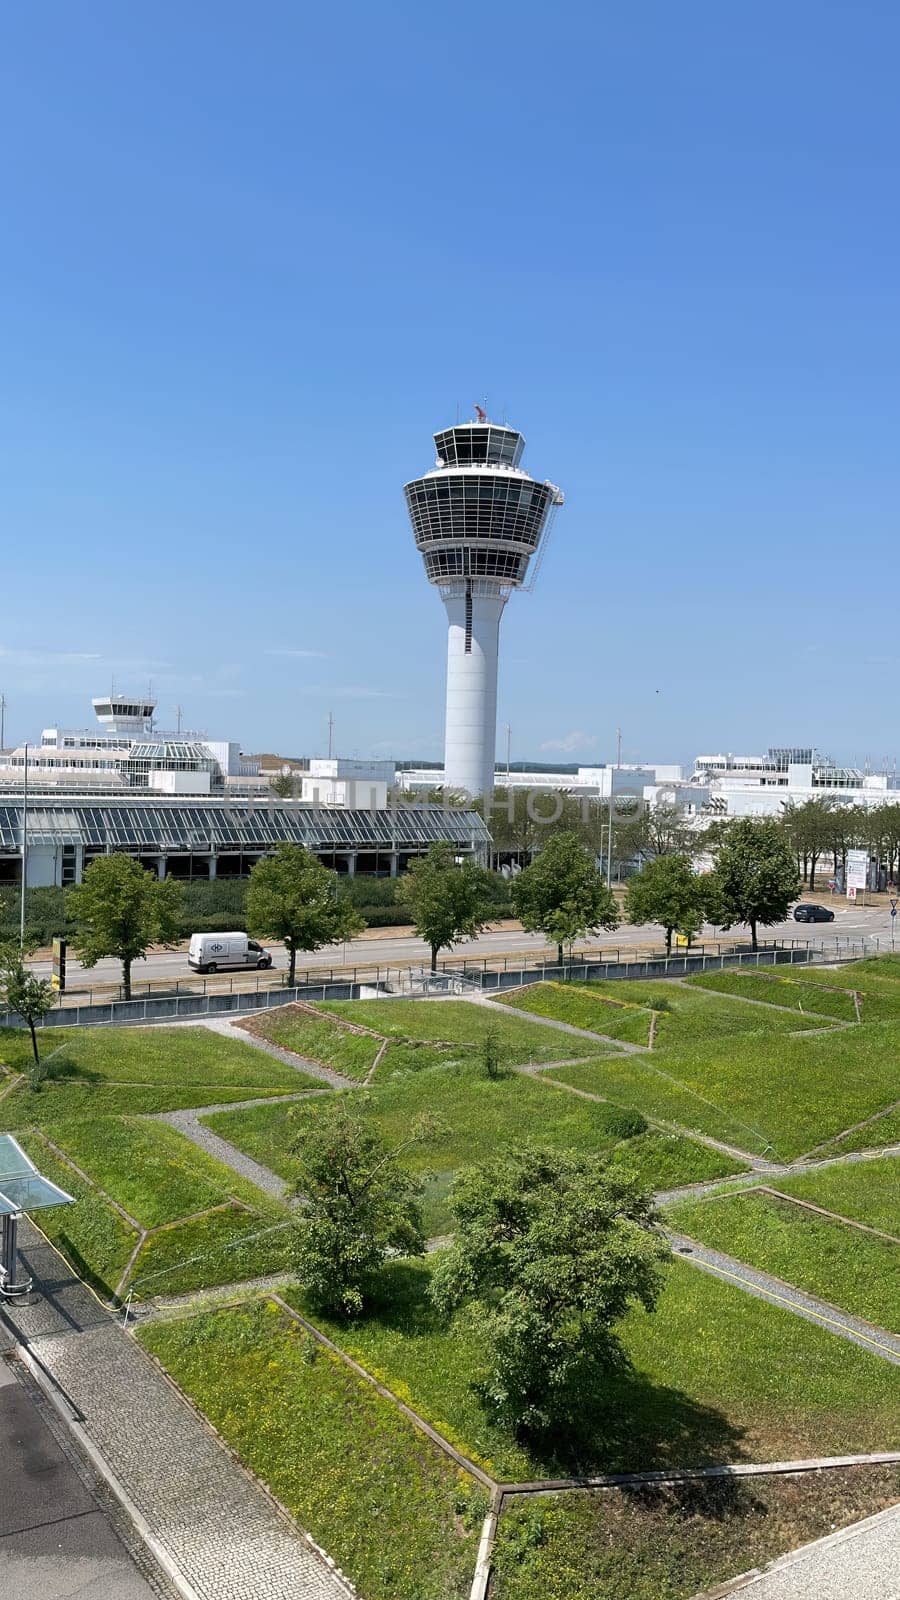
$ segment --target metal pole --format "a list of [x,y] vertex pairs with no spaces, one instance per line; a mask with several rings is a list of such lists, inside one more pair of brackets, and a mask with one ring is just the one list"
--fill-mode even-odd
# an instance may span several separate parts
[[5,695],[0,694],[0,752],[5,748],[5,711],[7,702]]
[[[511,725],[507,723],[506,725],[506,773],[507,789],[509,788],[510,780],[510,761],[511,739]],[[1,746],[3,741],[0,741]]]
[[28,788],[28,743],[24,747],[23,815],[22,830],[22,863],[20,905],[20,949],[24,951],[27,861],[27,810]]

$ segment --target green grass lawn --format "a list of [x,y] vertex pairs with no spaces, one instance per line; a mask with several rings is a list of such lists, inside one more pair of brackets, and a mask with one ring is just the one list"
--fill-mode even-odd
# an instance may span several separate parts
[[869,1121],[863,1126],[827,1142],[816,1153],[817,1158],[879,1148],[900,1143],[900,1105]]
[[[282,1063],[249,1044],[232,1041],[203,1028],[126,1028],[43,1029],[39,1035],[41,1051],[52,1075],[36,1094],[24,1084],[0,1101],[0,1127],[9,1128],[132,1111],[138,1113],[294,1092],[305,1087],[321,1087],[319,1081]],[[27,1067],[31,1048],[27,1034],[19,1030],[0,1030],[0,1062],[16,1072]]]
[[183,1294],[211,1286],[248,1280],[256,1277],[291,1270],[292,1241],[287,1209],[274,1204],[253,1212],[234,1206],[167,1228],[150,1236],[142,1247],[128,1280],[138,1299]]
[[729,1254],[890,1331],[900,1331],[900,1246],[806,1211],[786,1201],[753,1190],[702,1200],[680,1202],[669,1210],[672,1226],[705,1244]]
[[[687,1139],[650,1130],[621,1141],[619,1109],[587,1101],[515,1072],[490,1081],[472,1066],[447,1066],[395,1077],[369,1090],[367,1104],[384,1137],[393,1144],[404,1140],[416,1115],[428,1112],[440,1118],[441,1130],[435,1138],[408,1151],[404,1158],[412,1170],[435,1175],[426,1192],[426,1225],[430,1234],[444,1233],[451,1222],[445,1199],[450,1175],[463,1165],[490,1159],[499,1150],[524,1140],[560,1148],[610,1151],[612,1159],[629,1165],[657,1189],[722,1176],[739,1169],[735,1163]],[[214,1131],[290,1181],[297,1179],[298,1167],[289,1150],[305,1124],[319,1113],[313,1100],[220,1113],[203,1119]]]
[[469,1594],[485,1502],[483,1493],[388,1402],[269,1303],[145,1327],[137,1335],[214,1424],[232,1450],[257,1473],[370,1600],[460,1600]]
[[552,1074],[575,1086],[604,1094],[619,1102],[757,1152],[769,1147],[782,1159],[792,1159],[895,1100],[900,1072],[900,1023],[879,1023],[815,1035],[749,1034],[668,1049],[662,1058],[628,1055],[557,1069]]
[[691,985],[737,996],[743,995],[805,1013],[814,1012],[852,1023],[858,1020],[852,991],[860,995],[859,1020],[863,1022],[900,1020],[900,983],[861,969],[864,963],[852,963],[834,970],[814,966],[789,969],[766,969],[699,974],[687,980]]
[[[367,1319],[348,1325],[320,1323],[345,1349],[462,1446],[509,1480],[593,1470],[621,1471],[891,1450],[900,1447],[896,1368],[819,1327],[675,1259],[655,1313],[632,1312],[620,1330],[632,1367],[614,1376],[585,1413],[580,1436],[571,1435],[557,1450],[526,1447],[499,1428],[485,1412],[471,1385],[483,1370],[484,1354],[465,1311],[446,1326],[435,1315],[426,1294],[432,1257],[420,1262],[394,1263],[385,1269],[382,1296]],[[303,1304],[299,1290],[285,1296]]]
[[74,1197],[75,1204],[46,1209],[35,1213],[32,1219],[62,1254],[77,1274],[104,1298],[111,1299],[139,1236],[102,1197],[50,1151],[43,1140],[36,1134],[21,1134],[20,1142],[45,1175]]
[[262,1201],[260,1190],[202,1151],[176,1130],[157,1121],[120,1116],[68,1122],[53,1127],[52,1138],[92,1179],[145,1228],[153,1228],[216,1205],[234,1196],[253,1205]]
[[244,1025],[247,1032],[254,1033],[282,1047],[326,1065],[352,1079],[364,1080],[375,1059],[382,1042],[370,1036],[357,1034],[325,1017],[316,1017],[298,1007],[278,1007],[254,1017]]
[[540,982],[515,991],[503,991],[490,997],[497,1002],[528,1014],[561,1020],[615,1039],[647,1046],[651,1013],[648,1005],[630,992],[639,985],[622,985],[620,997],[613,998],[589,984]]
[[852,1219],[900,1237],[900,1156],[879,1158],[858,1163],[815,1170],[799,1176],[773,1180],[773,1187]]
[[792,1476],[639,1487],[506,1502],[493,1549],[492,1600],[689,1600],[699,1592],[890,1505],[900,1498],[900,1467],[873,1466]]
[[510,1066],[559,1060],[592,1054],[597,1049],[590,1041],[525,1019],[521,1020],[493,1012],[490,1007],[466,1001],[435,1000],[431,1001],[379,1000],[375,1001],[325,1002],[317,1008],[324,1012],[344,1016],[376,1030],[386,1037],[401,1040],[439,1041],[470,1046],[480,1044],[489,1025],[493,1025],[499,1033],[503,1063]]
[[658,1009],[654,1046],[656,1050],[688,1040],[699,1041],[737,1033],[794,1031],[814,1026],[812,1019],[788,1017],[775,1008],[768,1012],[722,997],[703,994],[680,983],[663,980],[637,980],[603,985],[591,983],[541,983],[502,997],[503,1003],[529,1013],[555,1018],[628,1042],[647,1045],[651,1010]]

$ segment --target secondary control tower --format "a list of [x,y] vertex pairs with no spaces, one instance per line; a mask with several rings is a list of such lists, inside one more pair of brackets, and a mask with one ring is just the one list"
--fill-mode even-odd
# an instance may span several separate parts
[[494,783],[499,624],[510,591],[525,587],[529,565],[564,494],[553,483],[535,481],[519,465],[526,441],[517,430],[490,422],[479,406],[476,420],[434,434],[437,461],[432,471],[406,485],[404,491],[418,551],[422,554],[427,579],[439,588],[449,622],[445,738],[445,787],[475,797],[492,793]]

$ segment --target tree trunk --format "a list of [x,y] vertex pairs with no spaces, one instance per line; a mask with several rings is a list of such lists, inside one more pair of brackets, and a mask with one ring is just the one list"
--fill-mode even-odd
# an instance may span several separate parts
[[437,965],[437,958],[440,946],[432,945],[431,948],[431,972],[435,974]]
[[40,1068],[40,1060],[35,1027],[33,1018],[29,1016],[28,1020],[35,1066],[36,1068]]
[[751,948],[754,952],[758,949],[757,934],[757,923],[755,918],[749,918],[749,923],[751,934]]
[[812,893],[815,889],[815,875],[818,858],[818,852],[811,854],[810,862],[809,888]]
[[665,932],[666,951],[667,957],[671,954],[671,946],[673,929],[670,927],[666,927]]
[[564,957],[563,944],[558,942],[557,949],[557,962],[560,967],[563,967]]
[[292,944],[288,946],[289,960],[288,987],[295,987],[296,971],[296,962],[297,952],[296,947]]
[[130,1001],[131,997],[131,959],[127,958],[122,961],[123,994],[126,1001]]

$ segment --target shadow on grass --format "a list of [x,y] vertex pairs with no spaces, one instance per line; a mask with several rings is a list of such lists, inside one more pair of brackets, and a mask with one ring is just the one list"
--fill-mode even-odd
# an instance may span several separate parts
[[[535,1476],[585,1476],[595,1473],[706,1466],[741,1460],[743,1432],[719,1409],[702,1404],[681,1390],[651,1380],[633,1366],[621,1349],[615,1368],[596,1368],[588,1381],[580,1385],[569,1406],[570,1420],[566,1426],[543,1434],[518,1434],[517,1442],[527,1447],[542,1466]],[[417,1343],[421,1348],[433,1343],[435,1364],[456,1374],[460,1393],[476,1399],[492,1429],[511,1437],[478,1392],[487,1368],[487,1354],[465,1310],[448,1325],[433,1306],[428,1293],[430,1274],[426,1264],[396,1260],[383,1269],[371,1295],[367,1320]],[[395,1374],[412,1388],[414,1405],[417,1399],[414,1378],[398,1365]]]

